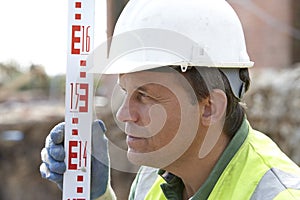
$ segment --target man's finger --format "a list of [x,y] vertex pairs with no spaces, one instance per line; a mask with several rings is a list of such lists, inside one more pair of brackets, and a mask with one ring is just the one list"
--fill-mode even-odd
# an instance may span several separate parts
[[50,137],[53,142],[53,143],[58,144],[62,144],[64,140],[64,135],[65,123],[63,122],[61,123],[60,123],[53,128],[50,132]]

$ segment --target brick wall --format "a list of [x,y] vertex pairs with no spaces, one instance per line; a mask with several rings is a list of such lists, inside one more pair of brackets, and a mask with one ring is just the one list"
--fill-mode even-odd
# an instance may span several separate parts
[[244,29],[249,56],[255,63],[255,68],[266,68],[264,67],[280,68],[288,66],[292,63],[292,45],[291,28],[293,23],[292,0],[227,0],[234,8],[240,17]]

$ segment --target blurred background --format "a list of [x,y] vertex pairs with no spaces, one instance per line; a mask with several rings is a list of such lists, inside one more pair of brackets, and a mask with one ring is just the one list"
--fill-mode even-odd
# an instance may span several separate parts
[[[33,199],[61,199],[61,194],[56,185],[41,178],[39,173],[40,157],[40,152],[44,145],[45,138],[54,125],[64,120],[65,66],[67,38],[66,30],[67,16],[67,2],[55,0],[43,3],[36,0],[23,1],[19,0],[4,1],[0,0],[0,24],[1,28],[0,37],[0,178],[0,199],[6,200]],[[245,34],[249,55],[256,65],[251,71],[252,85],[244,100],[247,105],[248,118],[253,127],[265,133],[275,140],[284,152],[300,166],[300,20],[300,0],[229,0],[241,19]],[[95,46],[106,38],[106,33],[110,35],[116,17],[127,1],[123,0],[109,0],[107,6],[105,0],[98,0],[96,4],[96,17]],[[124,136],[114,122],[113,112],[104,104],[96,107],[97,117],[104,119],[108,127],[109,136],[112,146],[116,145],[125,149]],[[112,182],[120,200],[127,199],[128,189],[135,174],[112,169]],[[97,83],[96,96],[111,96],[109,92],[115,83],[115,77],[110,77]],[[106,23],[106,7],[110,10],[108,14],[108,27]],[[128,163],[128,169],[136,168]]]

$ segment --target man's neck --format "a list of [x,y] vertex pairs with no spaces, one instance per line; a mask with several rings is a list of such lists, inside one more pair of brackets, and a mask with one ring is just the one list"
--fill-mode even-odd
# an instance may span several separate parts
[[230,141],[230,139],[223,132],[216,143],[208,154],[204,158],[199,158],[199,145],[197,153],[195,153],[195,149],[190,149],[179,159],[171,165],[166,168],[166,171],[170,172],[177,176],[181,178],[183,182],[185,187],[183,195],[184,199],[188,199],[196,193],[206,180],[226,147]]

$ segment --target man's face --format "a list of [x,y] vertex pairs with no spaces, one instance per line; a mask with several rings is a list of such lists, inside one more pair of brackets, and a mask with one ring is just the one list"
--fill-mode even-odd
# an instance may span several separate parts
[[160,167],[163,165],[168,165],[182,155],[192,142],[198,128],[197,105],[192,105],[191,97],[185,89],[189,87],[182,87],[183,84],[188,84],[179,73],[173,72],[158,72],[144,71],[142,72],[130,73],[119,76],[119,84],[126,94],[122,105],[117,114],[117,119],[125,123],[125,132],[127,136],[128,153],[128,157],[133,163]]

